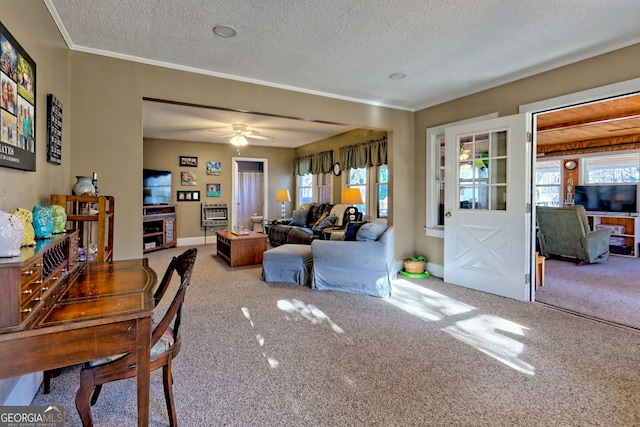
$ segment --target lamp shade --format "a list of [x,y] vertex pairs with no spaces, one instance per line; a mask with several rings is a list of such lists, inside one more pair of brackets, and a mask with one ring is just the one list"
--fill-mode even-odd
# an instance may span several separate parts
[[342,204],[353,205],[363,204],[362,194],[359,188],[344,188],[342,195]]
[[276,201],[279,202],[287,202],[291,201],[290,194],[288,190],[278,190],[276,194]]
[[233,136],[230,141],[233,145],[238,146],[238,147],[247,145],[248,143],[247,139],[241,134],[240,134]]

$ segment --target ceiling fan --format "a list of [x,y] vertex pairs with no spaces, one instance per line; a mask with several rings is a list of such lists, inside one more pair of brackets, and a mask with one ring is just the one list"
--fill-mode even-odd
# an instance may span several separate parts
[[[248,144],[247,138],[266,140],[272,139],[275,137],[260,134],[260,132],[253,130],[247,128],[249,127],[245,124],[231,124],[232,132],[230,133],[226,133],[222,136],[231,138],[230,142],[234,145],[239,146],[243,146]],[[225,132],[209,129],[209,131],[219,133],[223,133]]]

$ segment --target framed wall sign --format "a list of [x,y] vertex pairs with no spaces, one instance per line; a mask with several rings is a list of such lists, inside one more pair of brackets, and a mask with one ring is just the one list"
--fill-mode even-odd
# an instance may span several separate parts
[[193,167],[197,167],[198,165],[198,159],[197,157],[189,156],[179,156],[179,166]]
[[181,202],[186,201],[200,201],[200,191],[177,191],[177,201]]
[[4,26],[0,22],[0,79],[2,87],[2,94],[0,104],[0,166],[30,171],[36,171],[36,157],[35,153],[36,145],[35,137],[36,91],[36,64]]
[[61,165],[62,140],[62,105],[58,99],[52,94],[47,94],[47,162],[58,165]]

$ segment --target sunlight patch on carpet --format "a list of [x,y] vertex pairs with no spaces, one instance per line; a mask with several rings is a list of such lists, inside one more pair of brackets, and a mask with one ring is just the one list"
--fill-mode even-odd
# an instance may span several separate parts
[[385,301],[423,320],[434,321],[441,320],[447,316],[457,315],[475,310],[476,308],[453,299],[433,291],[414,284],[403,279],[394,281],[392,294]]
[[[503,332],[513,335],[524,336],[524,332],[527,328],[505,319],[491,315],[478,315],[471,318],[458,321],[453,325],[441,329],[452,336],[518,371],[528,375],[534,375],[535,367],[519,359],[526,346],[522,343],[504,334]],[[451,298],[403,279],[394,280],[392,295],[384,301],[402,310],[423,320],[436,322],[448,317],[472,312],[477,308]]]
[[523,336],[524,330],[528,329],[516,323],[491,315],[481,315],[470,319],[458,321],[453,325],[442,329],[457,339],[470,345],[510,367],[518,371],[528,375],[534,375],[535,368],[531,365],[519,359],[519,357],[525,349],[525,345],[516,340],[502,334],[502,331],[512,334]]
[[305,319],[309,321],[313,324],[320,324],[325,323],[329,324],[332,330],[337,333],[341,334],[345,331],[336,324],[322,311],[313,305],[305,303],[295,299],[290,300],[279,300],[276,305],[279,309],[288,313],[293,316],[288,320],[296,320]]

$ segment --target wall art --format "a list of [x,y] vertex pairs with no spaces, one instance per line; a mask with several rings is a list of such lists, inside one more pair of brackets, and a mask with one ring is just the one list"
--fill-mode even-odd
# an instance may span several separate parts
[[197,176],[195,172],[181,171],[181,185],[186,186],[195,186],[197,183]]
[[197,157],[187,156],[179,156],[179,166],[193,167],[197,167],[198,165],[198,159]]
[[30,171],[36,171],[36,157],[35,153],[36,145],[35,137],[36,91],[36,64],[9,32],[0,22],[0,78],[2,91],[0,101],[0,166]]
[[221,163],[219,162],[207,162],[206,165],[206,174],[209,175],[220,175],[221,173]]
[[210,183],[206,184],[206,193],[207,197],[220,197],[221,193],[221,184],[217,183]]
[[177,197],[176,197],[179,202],[188,201],[199,201],[200,199],[200,191],[177,191]]

